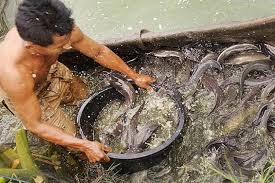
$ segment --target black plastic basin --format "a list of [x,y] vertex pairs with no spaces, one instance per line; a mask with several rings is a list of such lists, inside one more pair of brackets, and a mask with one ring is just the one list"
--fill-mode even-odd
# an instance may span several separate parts
[[[178,100],[176,96],[170,96],[176,101],[179,118],[178,126],[171,138],[161,145],[153,149],[148,150],[140,153],[132,154],[128,154],[108,153],[108,155],[111,159],[110,163],[103,164],[104,168],[114,164],[118,164],[116,170],[120,171],[120,173],[132,173],[146,169],[150,167],[159,163],[164,159],[171,148],[171,145],[176,142],[179,137],[184,125],[184,111]],[[119,99],[123,100],[123,96],[112,87],[108,87],[93,95],[86,100],[79,110],[77,118],[77,122],[80,127],[80,133],[82,138],[86,138],[90,140],[97,140],[99,139],[94,139],[93,134],[94,122],[102,109],[111,101],[115,99]]]

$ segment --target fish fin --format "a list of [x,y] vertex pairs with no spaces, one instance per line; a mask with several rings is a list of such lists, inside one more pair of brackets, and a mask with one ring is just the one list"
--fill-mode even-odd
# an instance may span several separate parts
[[136,110],[132,116],[128,116],[127,114],[127,118],[131,121],[128,123],[133,123],[134,121],[134,125],[138,126],[137,125],[137,121],[138,117],[143,109],[145,105],[145,103],[144,101],[141,105],[133,109],[134,110]]
[[136,133],[135,143],[134,143],[136,147],[138,147],[144,144],[152,135],[158,128],[160,126],[157,124],[146,124],[142,126],[141,125],[137,134]]

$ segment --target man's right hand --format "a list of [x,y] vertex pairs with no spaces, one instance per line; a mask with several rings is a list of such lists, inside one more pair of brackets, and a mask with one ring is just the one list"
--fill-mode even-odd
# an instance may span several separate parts
[[110,161],[110,159],[107,155],[108,152],[111,152],[112,149],[109,147],[96,141],[91,141],[85,140],[82,147],[82,152],[84,152],[88,158],[90,162],[94,163],[99,162],[106,162]]

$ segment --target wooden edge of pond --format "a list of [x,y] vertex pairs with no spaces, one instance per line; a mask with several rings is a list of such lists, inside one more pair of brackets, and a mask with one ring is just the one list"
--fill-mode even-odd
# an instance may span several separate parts
[[107,40],[102,42],[104,44],[115,52],[121,56],[137,53],[141,51],[151,51],[157,48],[164,47],[181,47],[189,43],[200,42],[211,42],[224,43],[245,42],[254,43],[263,42],[267,42],[270,44],[275,43],[275,15],[270,17],[260,18],[243,22],[234,22],[226,24],[222,24],[208,27],[204,27],[193,29],[174,32],[169,32],[157,33],[145,31],[141,31],[141,33],[122,39]]

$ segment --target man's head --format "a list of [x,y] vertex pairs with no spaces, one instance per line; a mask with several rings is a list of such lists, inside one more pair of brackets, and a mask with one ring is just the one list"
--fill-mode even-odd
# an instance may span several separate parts
[[71,17],[71,12],[61,1],[57,0],[23,0],[18,9],[16,17],[16,26],[18,31],[21,38],[26,41],[26,48],[33,50],[41,54],[56,54],[60,53],[63,49],[63,47],[69,44],[70,36],[74,25],[74,21]]

